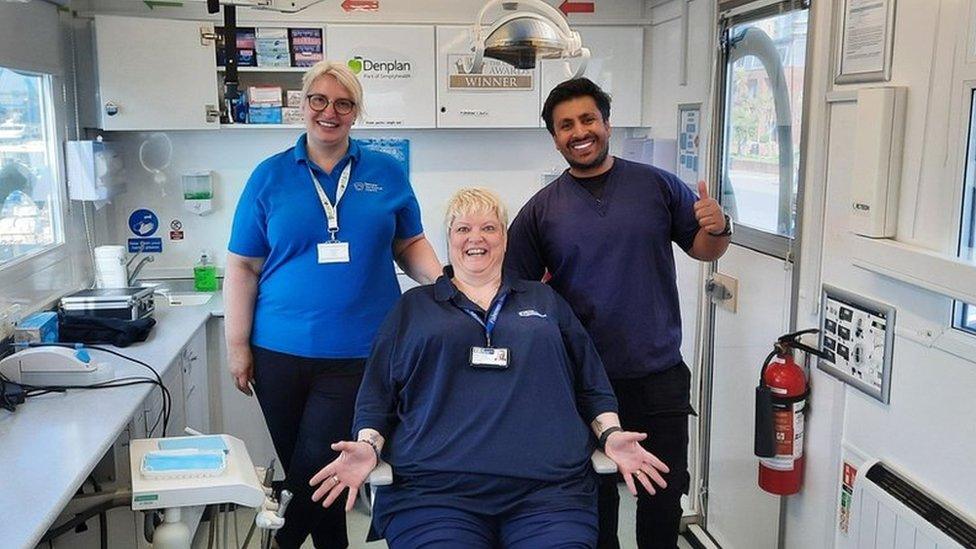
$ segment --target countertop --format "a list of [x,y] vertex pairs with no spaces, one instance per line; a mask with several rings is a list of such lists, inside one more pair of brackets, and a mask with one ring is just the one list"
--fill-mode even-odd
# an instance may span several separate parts
[[[95,390],[75,390],[31,398],[12,413],[0,409],[0,507],[4,515],[0,523],[0,539],[5,547],[34,547],[118,437],[150,392],[160,390],[154,385],[144,385]],[[222,297],[218,293],[207,304],[199,306],[171,307],[158,299],[155,314],[157,324],[146,341],[115,350],[151,365],[162,376],[191,337],[213,316],[223,316]],[[116,376],[152,376],[145,368],[110,354],[92,350],[92,359],[113,363]]]

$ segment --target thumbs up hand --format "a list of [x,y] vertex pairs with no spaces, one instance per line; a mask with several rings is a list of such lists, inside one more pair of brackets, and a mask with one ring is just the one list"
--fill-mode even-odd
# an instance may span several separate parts
[[726,220],[725,215],[721,207],[717,201],[709,196],[708,187],[705,181],[698,181],[699,199],[694,205],[694,212],[700,226],[704,230],[714,236],[719,235],[725,231],[726,227]]

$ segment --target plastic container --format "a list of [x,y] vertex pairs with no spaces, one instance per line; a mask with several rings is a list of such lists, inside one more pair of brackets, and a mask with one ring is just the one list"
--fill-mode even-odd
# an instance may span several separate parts
[[196,291],[203,292],[216,292],[218,288],[216,267],[207,252],[202,252],[199,260],[194,267],[194,287]]

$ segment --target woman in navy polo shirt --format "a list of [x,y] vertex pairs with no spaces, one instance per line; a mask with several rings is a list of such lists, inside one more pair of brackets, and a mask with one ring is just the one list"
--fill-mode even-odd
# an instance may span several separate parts
[[458,192],[448,205],[450,265],[435,284],[409,290],[385,320],[376,339],[357,400],[354,427],[358,441],[333,444],[341,454],[310,480],[318,488],[312,497],[328,507],[348,487],[346,509],[351,508],[359,488],[382,452],[395,471],[394,485],[379,488],[373,511],[373,527],[394,548],[435,547],[594,547],[597,539],[596,478],[589,461],[595,434],[635,495],[637,481],[652,494],[654,483],[665,486],[659,472],[668,468],[638,444],[647,435],[620,430],[617,404],[596,350],[568,304],[546,285],[502,276],[507,215],[497,196],[486,190],[471,189]]
[[239,390],[250,396],[252,383],[286,473],[286,486],[296,494],[276,539],[282,548],[299,547],[310,533],[317,548],[348,546],[342,510],[328,511],[311,502],[308,480],[321,464],[336,457],[329,444],[347,437],[352,425],[353,406],[369,350],[379,326],[400,295],[394,260],[417,282],[430,283],[440,274],[440,265],[422,230],[419,206],[404,171],[393,157],[363,148],[349,138],[350,129],[362,110],[362,88],[355,75],[342,63],[322,61],[303,76],[302,109],[306,130],[294,147],[266,159],[253,172],[238,202],[229,245],[224,284],[226,333],[230,371]]

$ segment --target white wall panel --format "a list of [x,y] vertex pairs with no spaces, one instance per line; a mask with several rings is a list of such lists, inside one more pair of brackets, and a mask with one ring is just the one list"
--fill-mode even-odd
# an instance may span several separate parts
[[[615,127],[636,127],[641,125],[642,103],[644,32],[641,27],[619,27],[610,26],[606,27],[578,27],[584,47],[590,48],[592,57],[589,61],[584,76],[592,80],[612,97],[611,114],[611,124]],[[542,81],[542,99],[543,103],[555,86],[569,78],[565,61],[557,60],[546,60],[541,63]],[[576,70],[576,60],[569,60],[571,70]]]
[[360,69],[358,76],[364,89],[365,110],[360,125],[365,128],[434,128],[436,119],[435,108],[435,88],[431,84],[435,79],[435,55],[434,28],[430,26],[386,25],[328,25],[326,29],[327,58],[347,63],[358,58]]

